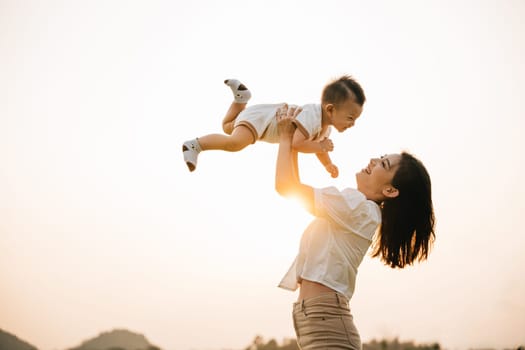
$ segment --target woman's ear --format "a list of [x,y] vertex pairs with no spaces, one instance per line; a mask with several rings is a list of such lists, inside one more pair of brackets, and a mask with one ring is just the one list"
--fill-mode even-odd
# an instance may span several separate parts
[[399,196],[399,192],[398,189],[390,185],[384,187],[382,192],[385,197],[390,198],[395,198]]

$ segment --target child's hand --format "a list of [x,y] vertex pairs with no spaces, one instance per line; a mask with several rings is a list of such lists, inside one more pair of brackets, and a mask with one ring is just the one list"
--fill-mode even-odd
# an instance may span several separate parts
[[290,107],[286,104],[277,109],[276,116],[278,126],[278,130],[280,135],[286,135],[291,136],[295,132],[296,126],[293,122],[295,118],[302,110],[302,108],[294,105],[290,106]]
[[321,145],[323,153],[324,152],[329,152],[333,151],[334,147],[332,140],[328,138],[326,138],[319,142],[320,146]]
[[335,165],[331,163],[327,165],[326,164],[325,168],[330,174],[332,178],[337,178],[338,176],[338,167]]

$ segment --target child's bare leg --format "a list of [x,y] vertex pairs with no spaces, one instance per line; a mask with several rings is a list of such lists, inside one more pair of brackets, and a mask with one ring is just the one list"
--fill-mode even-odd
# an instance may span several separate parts
[[202,150],[223,150],[233,152],[241,150],[248,145],[256,141],[254,136],[251,131],[247,127],[240,125],[234,129],[234,123],[236,118],[246,107],[247,103],[251,97],[251,93],[246,86],[236,79],[228,79],[223,82],[231,88],[234,97],[234,101],[231,105],[226,115],[223,120],[223,131],[229,135],[212,134],[201,137],[197,139],[189,140],[183,143],[182,149],[184,160],[190,171],[194,171],[196,167],[198,155]]
[[236,152],[255,142],[253,134],[248,127],[242,125],[238,125],[233,131],[231,135],[215,134],[211,134],[198,138],[198,142],[202,150],[222,150],[230,152]]
[[183,145],[182,149],[185,163],[190,171],[194,171],[196,167],[199,153],[204,150],[222,150],[232,152],[236,152],[241,150],[250,144],[256,142],[254,135],[248,127],[239,124],[233,131],[231,135],[215,134],[211,134],[195,139],[186,141]]
[[227,112],[223,120],[222,124],[223,130],[226,134],[231,135],[233,131],[236,117],[246,108],[246,103],[241,103],[233,102]]
[[222,122],[223,130],[226,134],[231,135],[233,131],[236,117],[245,109],[247,103],[251,97],[251,93],[245,85],[238,80],[234,79],[228,79],[223,82],[231,88],[233,94],[234,100],[227,112]]

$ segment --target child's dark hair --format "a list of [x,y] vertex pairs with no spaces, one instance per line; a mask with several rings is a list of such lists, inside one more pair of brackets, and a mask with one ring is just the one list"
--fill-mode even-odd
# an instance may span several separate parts
[[431,195],[431,183],[429,175],[423,164],[411,154],[403,152],[396,172],[392,180],[392,186],[398,189],[399,193],[397,197],[385,200],[381,205],[382,222],[375,239],[372,254],[373,258],[380,255],[383,262],[393,268],[401,268],[412,264],[415,260],[420,261],[427,259],[431,247],[435,239],[435,234],[434,230],[435,220]]
[[348,75],[345,75],[331,82],[324,87],[322,94],[322,104],[329,103],[336,105],[343,103],[348,99],[352,99],[361,106],[365,103],[366,99],[364,92],[362,88],[358,82],[352,77]]

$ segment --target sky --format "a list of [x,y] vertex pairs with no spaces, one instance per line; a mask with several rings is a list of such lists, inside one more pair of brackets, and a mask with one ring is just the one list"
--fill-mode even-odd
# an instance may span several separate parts
[[331,155],[341,174],[333,180],[312,155],[300,155],[301,180],[313,186],[355,187],[355,173],[367,165],[370,157],[406,150],[421,158],[430,173],[437,224],[435,246],[427,262],[396,271],[367,255],[360,267],[351,309],[363,341],[387,337],[424,343],[437,342],[447,349],[510,348],[525,344],[525,239],[521,227],[524,213],[525,129],[525,1],[462,1],[334,1],[210,1],[111,1],[0,0],[0,327],[44,350],[67,349],[112,328],[124,328],[140,333],[165,350],[242,349],[258,334],[277,341],[294,336],[290,307],[298,295],[276,287],[296,255],[302,232],[312,218],[299,204],[281,197],[273,189],[277,145],[260,142],[237,153],[213,151],[201,154],[196,172],[190,173],[182,160],[181,145],[184,140],[221,131],[221,120],[233,97],[222,80],[237,77],[252,90],[252,103],[318,103],[323,85],[341,74],[352,74],[362,85],[368,98],[357,125],[344,133],[331,133],[335,148]]

